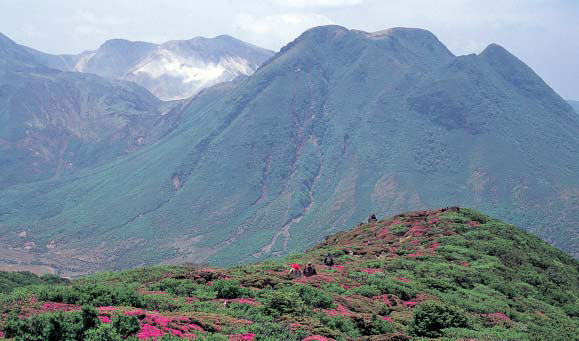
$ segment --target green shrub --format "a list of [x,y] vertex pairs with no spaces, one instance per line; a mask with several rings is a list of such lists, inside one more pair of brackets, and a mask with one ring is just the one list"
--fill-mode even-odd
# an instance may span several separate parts
[[418,291],[412,285],[393,280],[393,279],[377,277],[378,276],[373,276],[369,279],[367,284],[377,288],[381,294],[391,294],[396,296],[403,300],[409,300],[417,295]]
[[121,337],[125,338],[138,332],[140,329],[139,319],[135,316],[130,316],[122,314],[113,317],[112,324],[117,332]]
[[433,337],[439,337],[443,335],[442,330],[446,328],[465,328],[469,326],[469,321],[464,311],[462,311],[452,306],[436,301],[426,301],[418,306],[415,311],[413,319],[410,328],[410,333],[416,336]]
[[395,332],[396,328],[390,323],[382,319],[375,315],[372,315],[371,319],[367,319],[360,317],[354,318],[354,322],[362,335],[367,336],[374,335],[378,335]]
[[369,274],[365,272],[361,272],[355,271],[354,272],[350,272],[348,275],[348,277],[352,279],[360,282],[364,281],[368,278]]
[[137,307],[142,307],[142,298],[132,286],[114,286],[99,283],[94,285],[88,284],[79,284],[72,286],[63,286],[59,285],[47,286],[35,286],[26,288],[26,291],[36,296],[39,300],[81,305],[104,306],[121,305]]
[[213,283],[213,288],[217,293],[217,298],[227,299],[231,299],[241,297],[249,294],[249,291],[245,288],[240,287],[240,282],[236,280],[218,280]]
[[306,309],[305,310],[306,305],[298,293],[293,291],[285,290],[280,290],[267,293],[264,297],[265,298],[264,311],[268,314],[274,316],[289,314],[295,314],[300,315],[305,313]]
[[372,297],[377,296],[381,294],[381,290],[375,286],[369,285],[361,285],[363,286],[356,287],[351,289],[347,291],[347,295],[361,295],[367,297]]
[[18,340],[42,341],[41,340],[55,341],[60,340],[84,340],[86,332],[97,327],[100,323],[98,317],[98,312],[92,307],[83,307],[82,311],[78,312],[59,313],[46,313],[34,316],[28,319],[20,319],[15,315],[10,316],[7,320],[4,329],[7,338],[15,338]]
[[327,309],[333,307],[333,298],[322,290],[309,286],[305,285],[301,285],[296,288],[299,295],[306,305],[311,306],[317,308],[322,308]]
[[176,311],[185,305],[181,300],[175,298],[168,295],[145,295],[142,299],[141,307],[148,310],[167,311]]
[[109,324],[102,324],[97,328],[89,330],[85,335],[84,341],[119,341],[123,339],[117,332],[114,327]]
[[408,231],[409,227],[405,225],[401,224],[395,224],[397,225],[390,226],[389,229],[391,233],[397,236],[402,236]]

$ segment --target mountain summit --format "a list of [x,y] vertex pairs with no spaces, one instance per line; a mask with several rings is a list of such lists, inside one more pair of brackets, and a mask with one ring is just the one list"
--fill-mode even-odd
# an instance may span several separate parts
[[[310,29],[284,48],[249,77],[230,84],[226,92],[210,88],[192,100],[183,111],[181,123],[162,140],[122,160],[55,182],[48,182],[1,192],[0,222],[5,245],[52,264],[81,272],[107,267],[127,267],[164,261],[177,262],[206,261],[223,264],[245,262],[308,248],[328,234],[361,221],[371,210],[382,217],[399,211],[459,204],[488,211],[510,222],[520,224],[550,242],[574,254],[578,251],[579,201],[579,117],[539,76],[503,48],[493,44],[479,55],[453,56],[434,35],[424,30],[397,28],[375,33],[356,31],[334,25]],[[24,241],[39,245],[33,252],[22,249]],[[22,228],[27,230],[27,240],[17,237]]]

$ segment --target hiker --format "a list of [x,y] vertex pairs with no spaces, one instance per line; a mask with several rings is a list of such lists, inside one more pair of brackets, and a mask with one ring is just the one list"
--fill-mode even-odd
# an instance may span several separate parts
[[369,217],[368,219],[368,223],[377,222],[377,218],[375,214],[372,213]]
[[328,253],[324,259],[324,264],[329,267],[331,268],[334,264],[334,261],[331,255]]
[[310,277],[316,275],[317,275],[317,273],[314,267],[313,267],[311,263],[308,263],[306,267],[304,268],[303,275],[306,277]]
[[303,275],[302,271],[300,268],[299,264],[297,264],[295,263],[291,265],[291,268],[288,274],[294,279],[301,278]]

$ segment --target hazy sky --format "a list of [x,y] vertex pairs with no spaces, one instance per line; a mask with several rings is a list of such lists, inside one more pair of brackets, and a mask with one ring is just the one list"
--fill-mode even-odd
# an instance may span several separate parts
[[263,47],[277,50],[310,27],[328,24],[335,24],[366,31],[375,31],[397,26],[426,28],[431,31],[456,54],[478,53],[492,41],[502,45],[529,65],[564,98],[579,100],[579,0],[342,0],[73,0],[0,0],[0,31],[19,43],[50,53],[73,53],[96,48],[107,39],[118,38],[155,42],[204,36],[210,37],[221,34],[227,34]]

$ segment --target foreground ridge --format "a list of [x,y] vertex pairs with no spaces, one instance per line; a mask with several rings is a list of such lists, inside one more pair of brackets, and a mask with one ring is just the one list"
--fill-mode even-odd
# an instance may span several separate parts
[[[307,252],[282,259],[224,269],[219,269],[195,265],[150,267],[115,273],[102,273],[65,283],[46,284],[50,279],[38,279],[45,284],[19,287],[10,293],[0,294],[1,330],[0,338],[118,340],[122,338],[158,340],[184,339],[220,340],[397,340],[441,338],[445,340],[535,340],[539,339],[572,340],[579,325],[579,262],[518,228],[469,209],[452,207],[444,209],[405,213],[380,221],[372,219],[351,230],[334,234]],[[300,268],[311,262],[317,274],[304,278]],[[300,270],[292,271],[293,279],[288,272],[290,266]],[[2,290],[8,292],[12,287],[2,286]],[[10,273],[0,273],[9,279]]]

